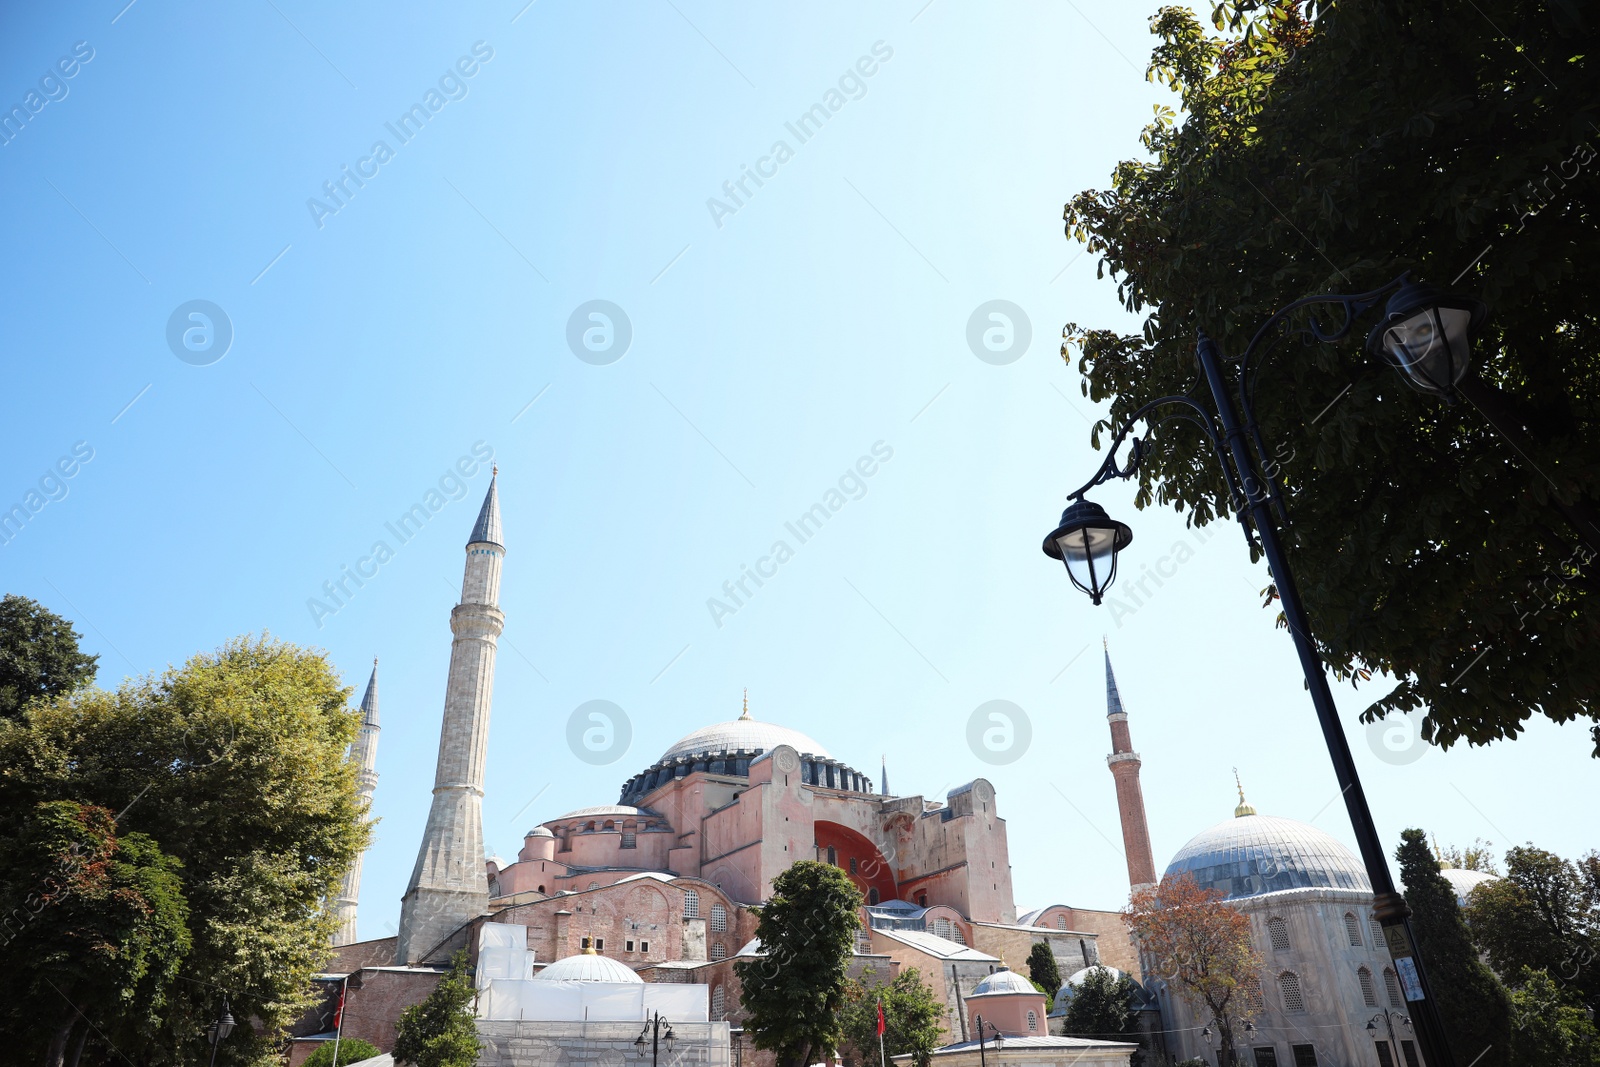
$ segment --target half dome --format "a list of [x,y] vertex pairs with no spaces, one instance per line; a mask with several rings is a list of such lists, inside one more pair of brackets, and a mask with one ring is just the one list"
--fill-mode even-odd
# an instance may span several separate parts
[[643,979],[632,969],[614,959],[589,951],[566,957],[553,962],[534,975],[534,980],[624,983],[643,984]]
[[1218,890],[1229,900],[1295,889],[1310,888],[1342,889],[1371,894],[1371,887],[1362,863],[1345,845],[1315,826],[1284,818],[1251,814],[1233,818],[1199,833],[1180,850],[1165,871],[1169,877],[1188,872],[1201,888]]

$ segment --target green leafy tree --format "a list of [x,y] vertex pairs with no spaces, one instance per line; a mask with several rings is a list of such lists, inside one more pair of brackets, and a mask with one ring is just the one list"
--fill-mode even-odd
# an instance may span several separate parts
[[1499,974],[1509,976],[1524,968],[1547,972],[1552,978],[1574,988],[1587,1004],[1600,1004],[1600,901],[1586,872],[1597,857],[1592,853],[1577,864],[1531,846],[1513,848],[1506,853],[1506,877],[1475,887],[1464,912],[1473,939]]
[[0,601],[0,717],[15,717],[30,700],[58,696],[93,682],[98,656],[81,652],[78,643],[80,638],[69,621],[51,612],[32,599],[7,593]]
[[[123,1057],[158,1067],[196,1062],[209,1056],[205,1034],[226,991],[240,1025],[218,1048],[217,1064],[253,1064],[274,1053],[279,1034],[311,1004],[309,977],[325,964],[337,919],[327,909],[347,868],[370,836],[346,750],[360,722],[344,688],[322,655],[262,637],[238,640],[157,676],[127,681],[115,693],[87,688],[28,706],[18,718],[0,721],[0,839],[23,837],[39,805],[62,800],[116,812],[116,833],[123,846],[141,840],[182,866],[173,867],[187,911],[188,946],[179,981],[166,988],[164,1001],[133,996],[104,1002],[120,1015],[116,1025],[100,1027]],[[15,942],[0,945],[0,974],[29,971],[34,959]],[[40,1018],[56,1018],[54,1007],[29,1021],[0,1015],[0,1036],[25,1040]],[[106,1040],[93,1034],[88,1046],[107,1056]]]
[[[1229,34],[1210,33],[1187,8],[1163,7],[1154,18],[1150,76],[1177,91],[1181,112],[1162,108],[1142,135],[1143,157],[1118,164],[1106,189],[1080,192],[1065,206],[1066,231],[1094,252],[1143,328],[1131,334],[1067,324],[1063,358],[1076,357],[1086,396],[1109,401],[1114,425],[1154,398],[1198,390],[1193,352],[1201,329],[1236,357],[1274,311],[1307,294],[1371,290],[1408,270],[1429,281],[1475,291],[1491,308],[1468,384],[1474,402],[1448,406],[1415,391],[1361,349],[1371,314],[1339,345],[1283,343],[1253,366],[1256,414],[1292,520],[1286,543],[1327,664],[1354,685],[1386,671],[1397,683],[1364,710],[1365,719],[1424,708],[1423,734],[1440,745],[1514,738],[1530,716],[1600,721],[1599,581],[1578,528],[1600,510],[1600,320],[1599,200],[1591,192],[1600,140],[1600,53],[1594,48],[1593,13],[1567,1],[1479,0],[1466,18],[1444,0],[1382,0],[1339,4],[1273,0],[1218,5]],[[1138,505],[1169,504],[1206,526],[1232,511],[1207,441],[1178,420],[1157,428],[1139,473]],[[1522,455],[1494,433],[1474,405],[1502,407],[1531,441]],[[1316,311],[1324,329],[1339,324],[1339,310]],[[1305,329],[1313,312],[1301,310],[1287,324]]]
[[1054,954],[1047,942],[1039,941],[1032,946],[1027,962],[1030,979],[1045,992],[1047,999],[1053,1002],[1054,995],[1061,988],[1062,980]]
[[1600,1037],[1590,1016],[1569,987],[1558,984],[1546,971],[1523,968],[1516,974],[1511,995],[1512,1043],[1511,1063],[1516,1067],[1600,1067]]
[[844,1037],[840,1016],[845,1000],[847,970],[860,923],[861,893],[840,869],[820,861],[798,861],[773,880],[773,896],[758,908],[756,933],[765,954],[756,958],[737,961],[733,966],[741,982],[746,1031],[752,1032],[755,1048],[775,1052],[779,1067],[803,1067],[835,1053]]
[[1441,864],[1450,867],[1495,875],[1500,874],[1492,849],[1493,843],[1480,838],[1474,840],[1473,844],[1463,848],[1448,846],[1438,851]]
[[1103,967],[1090,970],[1068,1000],[1063,1018],[1064,1033],[1069,1036],[1141,1042],[1142,1038],[1138,1028],[1137,989],[1131,977]]
[[475,991],[467,967],[467,954],[463,949],[453,956],[450,970],[424,1000],[404,1011],[397,1025],[397,1037],[393,1053],[396,1062],[421,1067],[473,1067],[477,1062],[480,1047],[475,1024]]
[[1418,950],[1426,968],[1443,1029],[1458,1063],[1478,1062],[1479,1067],[1507,1067],[1510,1032],[1510,1005],[1506,991],[1481,959],[1470,938],[1450,884],[1442,877],[1437,859],[1420,829],[1405,829],[1397,855]]
[[102,1034],[116,1046],[139,1041],[161,1016],[190,940],[177,860],[165,855],[145,834],[117,835],[113,812],[65,800],[38,803],[0,844],[0,906],[4,906],[4,954],[17,963],[0,969],[0,1017],[10,1032],[9,1055],[51,1067],[76,1060],[90,1034]]
[[301,1067],[345,1067],[379,1055],[381,1051],[375,1046],[361,1039],[344,1038],[338,1044],[338,1053],[337,1064],[334,1059],[334,1042],[326,1042],[303,1062]]
[[888,1058],[910,1054],[914,1067],[928,1067],[933,1053],[940,1043],[944,1007],[915,968],[903,969],[889,985],[847,979],[841,1022],[844,1039],[857,1050],[863,1063],[875,1063],[880,1049],[877,1031],[878,1005],[882,1005],[884,1020],[883,1050]]

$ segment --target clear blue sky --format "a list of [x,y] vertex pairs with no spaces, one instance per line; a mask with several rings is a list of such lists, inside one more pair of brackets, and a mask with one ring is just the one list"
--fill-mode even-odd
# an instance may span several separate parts
[[[1141,76],[1151,43],[1141,5],[815,5],[784,11],[673,0],[621,4],[329,5],[259,0],[221,7],[117,0],[7,12],[0,103],[25,109],[0,152],[9,241],[0,504],[22,503],[43,478],[51,498],[0,551],[2,583],[76,620],[108,686],[253,631],[324,648],[359,695],[373,655],[382,657],[379,829],[363,881],[362,935],[391,928],[428,808],[462,549],[488,476],[445,477],[481,441],[499,461],[508,553],[485,811],[489,849],[511,857],[534,822],[616,797],[619,784],[688,730],[735,716],[746,685],[753,715],[803,729],[863,771],[887,753],[894,790],[934,795],[982,773],[995,783],[1009,827],[1018,905],[1119,906],[1127,893],[1107,749],[1100,638],[1107,633],[1139,750],[1158,866],[1195,832],[1232,814],[1235,765],[1256,807],[1351,837],[1289,640],[1273,626],[1236,527],[1220,529],[1132,616],[1092,608],[1038,550],[1069,492],[1099,461],[1086,439],[1095,411],[1055,352],[1064,321],[1128,327],[1112,286],[1061,232],[1061,203],[1138,151],[1136,132],[1168,94]],[[1354,720],[1378,687],[1339,693],[1385,839],[1421,824],[1446,843],[1534,841],[1570,855],[1593,846],[1594,771],[1584,730],[1536,724],[1518,743],[1386,763]],[[1029,750],[1006,766],[982,764],[964,743],[970,715],[988,700],[1014,701],[1032,720]],[[630,716],[631,745],[605,766],[575,759],[564,740],[573,709],[602,698]],[[990,300],[1012,301],[1032,325],[1029,346],[1011,363],[980,361],[968,344],[968,318]],[[1154,565],[1188,535],[1172,513],[1135,513],[1120,486],[1097,497],[1136,527],[1127,566]],[[568,343],[568,319],[594,299],[624,309],[629,347],[580,361]],[[893,453],[806,544],[784,532],[880,442]],[[715,621],[706,603],[784,538],[794,552],[736,611]],[[331,615],[307,606],[382,539],[394,553]],[[180,315],[199,351],[168,345],[169,318],[197,299],[222,309],[232,340]],[[385,528],[445,479],[437,513],[403,546]],[[81,441],[93,456],[59,482],[46,476]],[[789,130],[819,102],[828,119]],[[415,103],[421,128],[393,132]]]

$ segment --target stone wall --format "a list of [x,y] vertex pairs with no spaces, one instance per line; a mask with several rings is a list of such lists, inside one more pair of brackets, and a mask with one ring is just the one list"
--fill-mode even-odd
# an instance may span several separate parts
[[[478,1034],[483,1043],[477,1067],[623,1067],[650,1063],[649,1036],[646,1037],[645,1056],[641,1059],[637,1042],[645,1025],[641,1022],[507,1022],[478,1020]],[[729,1025],[725,1022],[696,1023],[680,1022],[671,1024],[675,1039],[670,1054],[663,1041],[660,1054],[661,1063],[678,1067],[731,1067]]]

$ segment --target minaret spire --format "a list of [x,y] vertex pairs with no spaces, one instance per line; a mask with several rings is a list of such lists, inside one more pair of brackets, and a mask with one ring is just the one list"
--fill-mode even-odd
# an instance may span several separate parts
[[[357,768],[358,791],[362,801],[363,814],[370,808],[378,776],[375,768],[379,726],[378,694],[376,677],[378,660],[374,657],[372,672],[361,703],[362,721],[356,740],[351,745],[349,759]],[[357,911],[364,854],[358,854],[346,874],[336,904],[336,911],[340,918],[340,926],[334,936],[333,945],[343,945],[357,942]]]
[[1102,638],[1105,651],[1107,715],[1113,743],[1113,753],[1107,757],[1115,782],[1130,884],[1134,891],[1156,884],[1157,880],[1150,843],[1139,775],[1141,760],[1132,747],[1128,721],[1109,657],[1109,649]]
[[882,763],[880,793],[883,796],[890,796],[887,777],[886,758],[886,754],[882,756]]
[[468,542],[461,599],[450,615],[453,641],[432,804],[416,864],[403,898],[396,958],[399,965],[421,962],[450,941],[467,922],[489,911],[481,810],[497,642],[505,621],[497,604],[504,548],[498,500],[496,468]]

